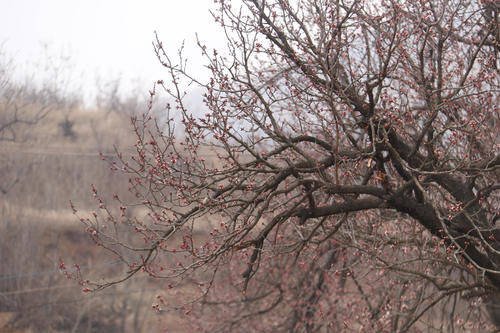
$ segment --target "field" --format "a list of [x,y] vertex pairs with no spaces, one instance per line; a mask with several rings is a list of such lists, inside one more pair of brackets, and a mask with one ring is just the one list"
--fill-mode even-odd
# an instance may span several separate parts
[[[59,110],[55,109],[35,124],[16,126],[16,141],[4,140],[0,144],[0,332],[148,332],[158,324],[159,315],[150,309],[161,284],[154,285],[141,278],[97,294],[83,293],[81,287],[73,280],[68,280],[59,270],[61,259],[70,267],[77,263],[85,273],[97,275],[118,273],[124,270],[96,247],[84,232],[84,227],[73,213],[70,204],[70,200],[77,206],[79,215],[89,215],[96,205],[92,197],[91,184],[95,185],[109,195],[116,193],[123,197],[127,196],[127,179],[124,175],[110,171],[108,164],[100,159],[99,151],[104,153],[108,159],[113,159],[115,147],[123,151],[131,148],[134,138],[129,115],[100,110]],[[23,116],[30,116],[35,111],[36,105],[23,110]],[[72,122],[69,136],[63,125]],[[180,326],[172,319],[173,327]]]

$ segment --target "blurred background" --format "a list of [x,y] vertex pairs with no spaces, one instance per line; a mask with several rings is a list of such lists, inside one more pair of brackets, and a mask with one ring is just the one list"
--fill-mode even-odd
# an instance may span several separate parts
[[169,331],[183,331],[180,319],[169,313],[155,313],[150,307],[161,284],[148,284],[147,280],[136,279],[95,295],[84,293],[75,281],[67,280],[59,270],[61,259],[69,265],[76,263],[89,274],[105,274],[106,270],[125,271],[90,241],[70,206],[70,199],[82,215],[89,214],[98,206],[92,196],[91,184],[102,190],[104,195],[128,196],[126,175],[110,171],[109,164],[101,160],[100,152],[110,161],[116,158],[115,151],[130,152],[135,139],[129,117],[146,112],[149,94],[154,82],[166,78],[151,46],[156,34],[173,56],[184,43],[184,55],[188,60],[188,68],[199,77],[208,76],[196,44],[197,37],[211,47],[221,48],[225,43],[209,11],[210,2],[203,0],[170,1],[66,0],[1,0],[0,5],[0,332],[148,332],[169,322]]

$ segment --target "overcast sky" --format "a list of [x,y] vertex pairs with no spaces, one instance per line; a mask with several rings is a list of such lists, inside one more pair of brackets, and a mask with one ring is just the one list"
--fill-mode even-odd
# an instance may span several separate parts
[[113,79],[120,75],[128,88],[139,83],[147,90],[153,81],[165,77],[154,55],[151,42],[154,38],[154,31],[157,31],[165,46],[174,54],[183,41],[186,41],[187,53],[194,69],[201,66],[200,51],[195,48],[195,32],[199,33],[200,38],[208,45],[218,47],[224,45],[220,30],[214,22],[209,12],[209,6],[213,5],[213,1],[204,0],[20,0],[0,0],[0,43],[3,43],[3,50],[13,57],[18,66],[37,63],[47,56],[43,45],[48,44],[48,55],[56,58],[62,55],[70,57],[70,63],[75,64],[74,73],[85,89],[92,89],[96,74],[104,80]]

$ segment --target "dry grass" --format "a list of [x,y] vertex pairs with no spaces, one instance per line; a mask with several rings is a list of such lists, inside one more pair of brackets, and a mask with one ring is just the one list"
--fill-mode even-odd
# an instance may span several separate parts
[[[131,135],[130,116],[114,112],[99,110],[76,109],[70,110],[58,109],[54,109],[34,126],[25,126],[21,125],[16,128],[18,135],[17,143],[10,146],[22,146],[28,144],[34,148],[47,148],[58,149],[65,148],[80,151],[83,149],[91,150],[95,150],[98,145],[108,149],[113,147],[113,145],[125,145],[132,142],[130,140],[135,138]],[[62,124],[67,120],[73,124],[72,128],[76,136],[73,138],[63,136]],[[32,119],[39,109],[33,105],[23,110],[22,119]]]
[[[100,159],[99,151],[112,155],[115,146],[121,149],[130,146],[136,139],[131,129],[129,116],[113,112],[104,112],[97,110],[55,110],[34,126],[16,126],[17,142],[0,142],[0,312],[14,312],[20,314],[14,322],[9,323],[8,329],[30,329],[37,332],[91,331],[96,332],[123,332],[125,327],[131,327],[130,332],[147,332],[146,324],[150,317],[151,293],[139,292],[130,294],[119,290],[125,286],[109,290],[106,294],[91,296],[81,293],[81,288],[73,281],[69,281],[58,271],[59,259],[64,259],[68,264],[77,263],[91,267],[102,265],[113,261],[90,241],[83,231],[83,226],[70,208],[69,200],[73,201],[83,215],[88,215],[96,207],[90,188],[93,183],[110,196],[115,193],[127,198],[127,177],[109,170],[109,165]],[[74,136],[64,136],[61,125],[66,119],[73,123],[72,129]],[[123,267],[104,267],[93,272],[97,275],[111,269],[123,269]],[[138,281],[133,287],[139,291],[144,289],[144,281]],[[31,111],[36,113],[36,106],[24,110],[24,116],[29,117]],[[141,309],[134,309],[137,304]]]

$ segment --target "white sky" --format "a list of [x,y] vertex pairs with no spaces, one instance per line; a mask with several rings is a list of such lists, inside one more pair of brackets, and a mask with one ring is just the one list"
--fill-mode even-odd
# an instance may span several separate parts
[[0,0],[0,43],[3,43],[3,51],[14,58],[15,63],[22,68],[27,64],[40,63],[47,54],[44,50],[44,42],[48,45],[48,55],[56,58],[63,54],[71,59],[70,63],[76,65],[71,78],[80,81],[86,91],[91,91],[96,75],[105,81],[114,79],[121,75],[123,83],[130,88],[140,84],[146,92],[151,86],[152,82],[165,76],[153,53],[152,43],[155,29],[168,51],[174,55],[184,39],[192,68],[201,68],[201,53],[195,46],[195,32],[199,33],[200,38],[207,46],[219,48],[224,45],[223,37],[208,10],[214,3],[208,0],[43,0]]

